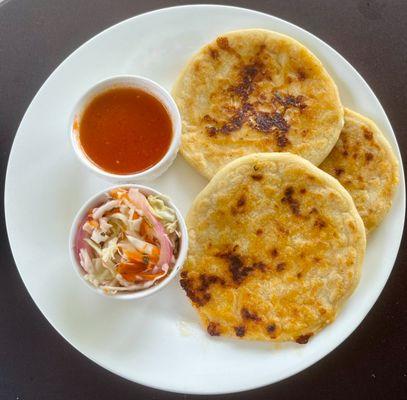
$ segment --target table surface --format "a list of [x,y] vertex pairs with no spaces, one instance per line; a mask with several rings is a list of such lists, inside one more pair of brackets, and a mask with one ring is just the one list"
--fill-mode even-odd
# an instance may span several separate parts
[[[0,0],[0,169],[3,189],[8,156],[18,125],[32,98],[49,75],[70,53],[88,39],[113,24],[142,12],[173,5],[192,3],[179,1],[93,0]],[[1,269],[4,283],[0,295],[0,399],[9,399],[171,399],[199,397],[158,391],[129,382],[99,367],[72,348],[49,324],[33,303],[19,276],[10,251],[5,226],[2,222],[0,229]],[[395,267],[381,296],[362,324],[341,346],[315,365],[297,375],[277,384],[246,393],[213,397],[225,399],[311,398],[315,399],[396,399],[407,398],[407,291],[406,250],[403,240]],[[407,138],[404,131],[407,126],[407,28],[407,0],[335,1],[318,0],[306,1],[292,0],[258,1],[223,1],[222,3],[252,8],[280,17],[296,24],[315,34],[342,54],[362,75],[379,98],[393,126],[404,158],[407,150]],[[0,206],[1,217],[4,222],[4,207]]]

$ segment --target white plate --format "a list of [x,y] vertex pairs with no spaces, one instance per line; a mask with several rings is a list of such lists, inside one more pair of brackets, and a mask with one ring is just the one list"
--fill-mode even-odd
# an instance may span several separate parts
[[[44,84],[28,108],[17,133],[10,156],[5,187],[5,209],[8,233],[14,257],[22,278],[35,303],[58,332],[79,351],[106,369],[138,383],[171,391],[206,394],[241,391],[267,385],[297,373],[317,361],[338,346],[361,322],[378,297],[386,282],[393,266],[402,235],[405,207],[404,179],[400,155],[392,128],[378,100],[359,74],[335,51],[310,33],[275,17],[245,9],[206,5],[178,7],[160,10],[138,16],[118,24],[96,36],[78,49],[59,66]],[[109,184],[86,171],[77,160],[71,148],[67,132],[67,120],[78,97],[97,81],[115,74],[138,74],[154,79],[169,89],[177,74],[193,52],[219,34],[234,29],[255,27],[275,30],[294,37],[311,49],[322,61],[337,83],[344,104],[374,119],[386,135],[399,157],[401,180],[393,207],[383,224],[369,238],[366,259],[360,284],[336,321],[311,340],[307,345],[288,344],[280,345],[210,338],[199,326],[197,317],[176,280],[152,297],[130,302],[102,298],[81,284],[70,265],[68,250],[68,232],[74,214],[88,197]],[[171,169],[151,186],[170,195],[185,215],[193,199],[206,182],[179,156]]]

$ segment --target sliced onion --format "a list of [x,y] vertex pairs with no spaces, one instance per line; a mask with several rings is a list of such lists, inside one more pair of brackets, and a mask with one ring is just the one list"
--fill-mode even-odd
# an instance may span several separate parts
[[169,265],[172,259],[173,254],[173,250],[172,245],[165,231],[163,226],[157,219],[154,215],[148,202],[145,196],[137,189],[131,188],[129,191],[129,199],[133,202],[135,206],[143,211],[144,215],[148,221],[153,227],[154,233],[160,244],[160,255],[159,260],[157,266],[162,267],[164,263]]
[[167,263],[165,263],[160,266],[156,266],[152,269],[152,273],[157,273],[161,270],[162,270],[164,275],[167,274],[167,273],[169,269],[169,264]]
[[80,264],[87,273],[92,273],[94,268],[93,265],[92,261],[88,252],[85,248],[81,248],[79,251]]
[[88,243],[84,240],[90,237],[90,234],[86,231],[83,228],[87,220],[86,216],[80,224],[78,230],[76,234],[75,245],[75,251],[76,249],[78,259],[80,260],[80,252],[83,248],[84,249],[89,253],[87,254],[92,254],[92,250]]

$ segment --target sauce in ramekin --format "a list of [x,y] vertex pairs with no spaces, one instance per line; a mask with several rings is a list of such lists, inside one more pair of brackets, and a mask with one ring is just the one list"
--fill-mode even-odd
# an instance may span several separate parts
[[165,106],[154,96],[140,89],[129,87],[116,87],[103,92],[92,99],[85,109],[79,123],[79,140],[83,150],[89,159],[100,168],[110,173],[126,175],[143,171],[155,165],[164,157],[170,146],[173,134],[171,119]]

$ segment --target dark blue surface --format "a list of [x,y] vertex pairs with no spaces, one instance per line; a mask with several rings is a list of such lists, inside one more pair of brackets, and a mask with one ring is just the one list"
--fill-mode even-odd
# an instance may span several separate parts
[[[191,399],[196,397],[161,392],[134,384],[107,372],[84,357],[63,340],[48,323],[31,300],[19,276],[9,249],[1,204],[2,223],[0,233],[1,274],[0,307],[0,400],[63,399]],[[9,151],[19,123],[32,98],[49,75],[69,54],[85,41],[107,27],[131,16],[153,9],[192,2],[172,1],[88,0],[7,0],[0,3],[0,162],[3,184]],[[241,394],[213,397],[222,399],[407,399],[407,250],[403,242],[395,268],[379,300],[360,327],[338,348],[318,363],[300,374],[272,386]],[[375,92],[389,116],[405,159],[407,147],[407,0],[387,1],[315,0],[311,1],[281,0],[277,1],[227,1],[221,2],[257,9],[290,21],[312,32],[340,52],[363,76]]]

